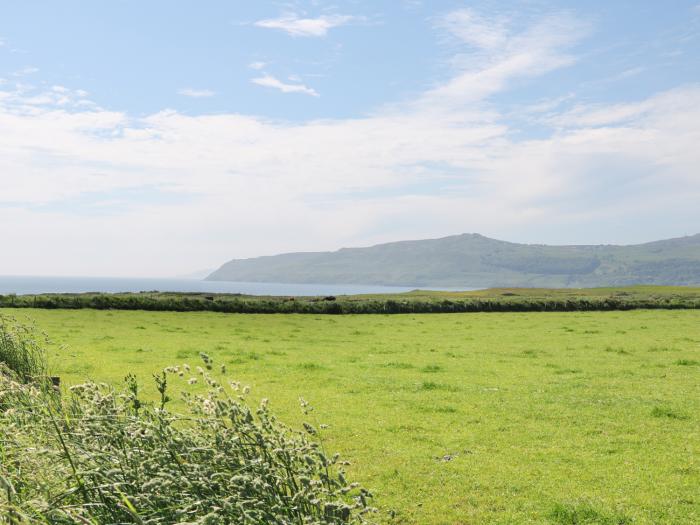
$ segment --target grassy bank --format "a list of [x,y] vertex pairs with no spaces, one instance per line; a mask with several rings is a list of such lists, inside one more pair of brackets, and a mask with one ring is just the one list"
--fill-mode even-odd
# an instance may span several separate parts
[[195,360],[201,350],[228,366],[230,375],[252,386],[254,396],[270,398],[273,410],[294,427],[302,420],[297,399],[302,395],[313,404],[318,422],[329,423],[325,446],[351,460],[350,475],[375,491],[377,505],[398,510],[398,524],[502,524],[523,523],[580,524],[690,524],[700,522],[700,466],[697,459],[700,446],[700,311],[658,311],[394,316],[248,315],[155,312],[42,310],[9,310],[14,316],[32,316],[55,340],[50,362],[65,384],[90,378],[117,384],[132,370],[144,381],[163,366]]
[[568,289],[540,289],[532,288],[494,289],[465,292],[416,291],[399,294],[326,297],[294,297],[248,296],[236,294],[173,293],[153,292],[107,294],[101,293],[21,295],[0,295],[0,307],[15,308],[126,310],[239,313],[364,314],[503,312],[609,311],[643,309],[700,309],[700,288],[677,287],[638,286],[621,288]]

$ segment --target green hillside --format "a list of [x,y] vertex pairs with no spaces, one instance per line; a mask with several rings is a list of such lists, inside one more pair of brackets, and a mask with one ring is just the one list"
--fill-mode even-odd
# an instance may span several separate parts
[[363,248],[344,248],[334,252],[294,253],[229,261],[209,276],[208,280],[299,283],[374,284],[403,286],[480,288],[495,287],[573,287],[623,286],[638,284],[669,285],[700,285],[700,234],[692,236],[629,246],[605,245],[554,246],[517,244],[488,238],[478,234],[463,234],[437,239],[395,242]]

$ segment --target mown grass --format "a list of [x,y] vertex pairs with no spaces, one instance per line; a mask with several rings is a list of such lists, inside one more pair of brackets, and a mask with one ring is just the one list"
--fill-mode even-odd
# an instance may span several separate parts
[[377,506],[397,510],[397,524],[510,524],[514,523],[591,524],[700,524],[700,358],[700,311],[665,311],[332,316],[312,315],[240,315],[162,312],[2,310],[18,317],[29,315],[55,340],[50,363],[66,383],[92,378],[117,384],[131,370],[144,379],[166,365],[193,359],[202,350],[228,366],[228,374],[252,386],[255,396],[270,398],[273,410],[294,427],[302,420],[297,403],[301,395],[313,404],[318,421],[329,424],[326,446],[351,460],[350,475],[375,491]]

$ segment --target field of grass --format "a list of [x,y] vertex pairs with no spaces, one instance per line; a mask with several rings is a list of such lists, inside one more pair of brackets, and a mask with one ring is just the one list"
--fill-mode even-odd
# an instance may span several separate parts
[[664,311],[323,316],[319,315],[251,315],[126,311],[5,309],[1,312],[32,319],[54,339],[49,363],[66,384],[89,378],[117,383],[131,370],[144,379],[163,366],[188,362],[194,365],[201,350],[227,365],[230,376],[252,386],[255,396],[270,398],[272,409],[294,427],[303,421],[297,400],[301,395],[314,406],[317,420],[330,426],[323,436],[328,449],[338,451],[353,462],[350,475],[375,491],[377,506],[397,511],[396,523],[414,524],[684,524],[700,523],[700,311],[692,310]]

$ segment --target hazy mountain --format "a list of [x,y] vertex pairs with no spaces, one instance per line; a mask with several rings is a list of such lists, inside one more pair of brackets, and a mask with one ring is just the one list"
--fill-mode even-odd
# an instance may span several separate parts
[[212,280],[296,283],[373,284],[405,286],[474,287],[584,287],[641,284],[678,285],[700,285],[700,234],[692,236],[629,246],[605,245],[556,246],[519,244],[491,239],[478,234],[463,234],[437,239],[395,242],[362,248],[345,248],[332,252],[294,253],[229,261],[206,278]]

